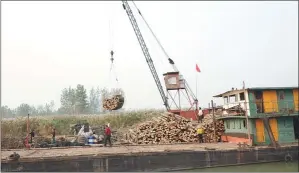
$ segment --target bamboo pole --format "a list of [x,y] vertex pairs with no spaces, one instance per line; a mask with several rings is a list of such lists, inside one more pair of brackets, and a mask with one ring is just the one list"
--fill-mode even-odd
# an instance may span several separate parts
[[[250,147],[251,145],[252,147],[252,143],[251,139],[252,141],[250,133],[251,129],[249,122],[248,114],[247,109],[247,103],[250,103],[245,101],[245,113],[247,128],[247,133]],[[244,90],[244,95],[245,93],[245,88]]]
[[212,108],[212,113],[214,128],[214,138],[215,142],[217,142],[216,129],[216,123],[215,119],[214,106],[213,100],[211,100]]
[[29,122],[30,124],[29,119],[29,115],[28,113],[27,120],[27,136],[29,133]]

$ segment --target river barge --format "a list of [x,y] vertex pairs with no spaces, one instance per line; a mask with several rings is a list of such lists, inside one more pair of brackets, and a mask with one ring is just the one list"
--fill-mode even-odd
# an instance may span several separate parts
[[[232,143],[211,143],[209,144],[184,144],[154,145],[128,146],[98,147],[79,147],[61,148],[41,149],[19,150],[1,150],[1,171],[8,172],[14,172],[18,171],[23,172],[104,172],[141,171],[171,171],[222,166],[248,164],[255,163],[281,161],[298,161],[298,144],[293,144],[283,145],[277,148],[263,146],[249,147],[241,147]],[[8,156],[15,152],[21,156],[18,160],[10,160]]]

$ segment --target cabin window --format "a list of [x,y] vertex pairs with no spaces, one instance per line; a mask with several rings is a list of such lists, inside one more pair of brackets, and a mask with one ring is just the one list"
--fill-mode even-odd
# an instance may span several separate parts
[[241,128],[241,121],[239,121],[238,126],[240,130]]
[[233,119],[232,124],[232,129],[235,129],[235,121]]
[[235,95],[235,102],[238,102],[238,95]]
[[245,120],[243,120],[243,126],[246,130],[247,127],[247,124]]
[[279,91],[279,98],[280,100],[284,100],[285,96],[284,91]]
[[245,96],[244,92],[243,92],[239,94],[240,98],[240,102],[241,101],[245,100]]
[[263,95],[261,91],[256,91],[255,94],[255,98],[258,100],[262,99]]
[[227,104],[228,102],[228,97],[226,95],[224,98],[224,103]]
[[229,103],[234,103],[236,100],[236,96],[234,95],[230,95],[229,98]]

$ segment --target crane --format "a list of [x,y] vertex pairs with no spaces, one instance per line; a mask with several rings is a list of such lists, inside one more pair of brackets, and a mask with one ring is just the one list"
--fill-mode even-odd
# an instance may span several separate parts
[[167,111],[171,110],[170,109],[167,98],[160,81],[156,70],[154,65],[150,54],[146,45],[135,18],[131,9],[128,3],[128,2],[123,0],[123,8],[125,9],[137,37],[142,50],[147,62],[153,77],[155,81],[157,87],[159,91],[165,107],[166,107]]
[[[170,94],[169,90],[177,90],[180,94],[179,90],[183,88],[188,96],[189,101],[192,106],[195,105],[195,111],[190,111],[191,107],[188,111],[180,111],[181,107],[177,105],[178,110],[172,110],[168,102],[168,98],[165,93],[162,86],[158,75],[156,70],[152,59],[147,47],[140,30],[134,15],[128,1],[124,0],[122,0],[122,5],[128,16],[135,33],[146,60],[156,84],[157,87],[160,93],[163,103],[169,113],[170,112],[180,114],[183,112],[188,113],[189,110],[196,118],[197,110],[198,112],[197,105],[198,101],[196,97],[189,86],[187,82],[183,79],[182,75],[179,75],[179,72],[174,62],[168,55],[165,50],[162,46],[160,42],[155,35],[141,14],[140,10],[137,7],[134,2],[133,2],[139,13],[140,14],[153,35],[161,48],[168,59],[169,63],[170,63],[174,70],[174,72],[172,72],[164,74],[164,78],[167,86],[167,81],[172,79],[170,78],[174,78],[178,81],[177,82],[174,87],[166,86],[168,93],[169,94]],[[193,99],[193,103],[191,100],[188,93],[190,93],[191,97]],[[175,103],[174,98],[170,95],[170,96]]]

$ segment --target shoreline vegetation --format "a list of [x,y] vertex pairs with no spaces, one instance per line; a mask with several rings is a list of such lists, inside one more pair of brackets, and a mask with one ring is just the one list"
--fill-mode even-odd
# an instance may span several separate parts
[[[160,116],[165,111],[159,110],[141,110],[139,111],[126,111],[122,112],[108,113],[96,115],[67,115],[45,116],[35,116],[29,117],[30,130],[34,129],[36,136],[40,136],[45,137],[51,135],[52,128],[55,127],[56,131],[56,135],[73,135],[71,130],[71,126],[79,123],[83,123],[87,122],[92,127],[102,126],[103,125],[109,123],[113,131],[122,131],[122,129],[128,128],[136,124],[149,120],[154,117]],[[9,148],[6,146],[14,143],[18,143],[22,144],[22,140],[26,137],[27,133],[27,116],[19,116],[13,119],[2,119],[1,124],[1,148]]]

